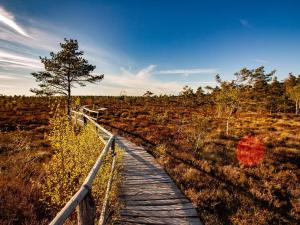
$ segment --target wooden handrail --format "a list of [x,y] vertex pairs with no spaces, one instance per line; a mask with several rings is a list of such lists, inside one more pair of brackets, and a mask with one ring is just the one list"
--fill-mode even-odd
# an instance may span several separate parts
[[101,108],[94,110],[92,110],[86,107],[89,105],[85,105],[81,107],[83,110],[94,113],[99,113],[99,111],[102,111],[108,109],[106,108]]
[[[88,120],[99,129],[107,135],[109,136],[109,139],[105,145],[105,146],[80,188],[76,193],[66,204],[56,216],[50,223],[50,225],[59,225],[63,224],[70,215],[75,209],[78,205],[79,208],[78,213],[78,224],[87,225],[94,224],[94,219],[95,213],[91,212],[94,210],[88,212],[87,205],[91,204],[89,202],[92,197],[90,190],[91,190],[92,184],[98,171],[102,164],[105,156],[111,148],[114,153],[115,149],[115,136],[90,118],[89,116],[83,113],[75,111],[71,111],[73,114],[82,116]],[[109,192],[111,188],[114,167],[115,165],[115,155],[113,153],[114,158],[112,164],[110,177],[108,183],[103,205],[99,224],[104,221],[108,198]],[[76,120],[79,119],[75,117]]]
[[81,115],[81,116],[86,118],[88,120],[99,129],[103,132],[109,136],[112,136],[113,134],[105,129],[92,119],[93,118],[81,112],[76,112],[78,111],[71,110],[71,113],[78,114],[76,115]]
[[93,113],[99,113],[99,111],[92,110],[85,107],[83,107],[83,110]]

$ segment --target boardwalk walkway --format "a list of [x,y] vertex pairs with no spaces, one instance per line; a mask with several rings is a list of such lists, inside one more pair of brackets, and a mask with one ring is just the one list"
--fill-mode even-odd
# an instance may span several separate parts
[[[95,216],[96,209],[91,190],[93,182],[103,162],[105,156],[110,151],[114,152],[116,143],[123,151],[123,158],[122,162],[123,166],[123,176],[120,196],[122,201],[119,220],[116,222],[119,224],[158,224],[181,225],[202,225],[193,204],[184,196],[161,166],[155,161],[153,157],[142,148],[137,146],[125,139],[115,135],[103,128],[96,122],[97,118],[93,118],[89,115],[84,114],[82,109],[80,112],[72,111],[72,117],[76,125],[85,125],[88,121],[96,127],[99,138],[106,144],[101,152],[83,183],[79,189],[65,205],[50,223],[52,225],[62,225],[70,216],[77,206],[77,212],[78,224],[83,225],[93,225],[95,221]],[[110,174],[98,224],[102,225],[106,224],[106,216],[108,198],[113,178],[113,172],[116,158],[113,153],[113,157]],[[83,110],[93,113],[94,111],[86,108]]]
[[184,196],[164,170],[159,164],[155,162],[154,158],[141,147],[139,147],[123,138],[117,136],[116,143],[124,150],[123,155],[123,183],[121,191],[121,199],[123,202],[123,206],[120,212],[120,217],[119,224],[157,224],[188,225],[186,224],[200,225],[201,223],[194,207],[190,201]]

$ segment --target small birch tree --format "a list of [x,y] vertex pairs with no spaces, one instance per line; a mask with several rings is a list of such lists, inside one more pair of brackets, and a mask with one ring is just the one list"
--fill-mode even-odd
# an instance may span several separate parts
[[217,94],[216,97],[216,101],[219,112],[221,112],[226,118],[226,133],[228,136],[229,132],[229,124],[231,117],[235,114],[239,107],[240,99],[240,88],[236,81],[227,82],[220,79],[219,75],[217,75],[216,78],[217,81],[220,85],[220,89]]
[[297,115],[299,114],[300,102],[300,84],[297,84],[297,85],[291,88],[287,91],[290,98],[292,100],[295,102],[295,114]]

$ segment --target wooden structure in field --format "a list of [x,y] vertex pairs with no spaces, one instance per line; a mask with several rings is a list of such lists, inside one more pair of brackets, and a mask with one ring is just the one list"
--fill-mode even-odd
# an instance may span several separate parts
[[119,218],[116,224],[147,224],[200,225],[201,223],[194,206],[181,192],[172,180],[160,165],[156,162],[154,158],[141,147],[137,146],[123,138],[112,134],[95,122],[95,119],[84,113],[87,107],[80,112],[72,111],[72,116],[75,122],[84,125],[88,121],[95,125],[100,138],[105,144],[105,146],[86,179],[79,190],[56,216],[50,224],[54,225],[63,224],[77,206],[77,212],[78,224],[83,225],[93,225],[97,221],[98,225],[106,224],[106,212],[109,193],[113,182],[113,178],[115,162],[115,156],[112,162],[110,178],[107,185],[107,190],[104,199],[100,217],[99,219],[95,218],[95,206],[93,203],[93,197],[91,191],[92,183],[102,163],[104,156],[110,151],[114,152],[116,144],[123,151],[122,155],[123,175],[120,200],[122,201]]

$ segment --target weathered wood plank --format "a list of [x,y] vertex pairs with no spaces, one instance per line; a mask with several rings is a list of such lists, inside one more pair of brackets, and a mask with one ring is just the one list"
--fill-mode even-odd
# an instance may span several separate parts
[[185,204],[171,205],[167,205],[149,206],[125,206],[124,210],[129,210],[146,211],[159,211],[163,210],[164,211],[181,210],[190,209],[194,209],[194,208],[193,204],[189,203]]
[[[125,216],[144,217],[150,217],[169,218],[177,218],[198,217],[196,210],[193,208],[188,209],[170,210],[155,210],[149,211],[139,210],[138,207],[135,209],[131,208],[130,210],[126,209],[121,210],[120,213],[121,216]],[[154,208],[156,207],[151,207]]]
[[141,147],[138,147],[125,139],[119,137],[116,139],[119,146],[124,149],[123,158],[123,183],[120,197],[124,204],[120,212],[120,217],[119,224],[170,224],[174,225],[179,224],[192,224],[199,225],[201,224],[196,211],[193,205],[182,193],[165,171],[162,166],[157,163],[154,158]]
[[152,199],[141,201],[127,200],[125,197],[125,204],[128,206],[151,206],[174,205],[178,205],[188,203],[190,203],[190,201],[185,198],[177,199],[168,199],[154,200]]
[[[125,198],[129,201],[130,200],[135,201],[139,201],[156,200],[164,200],[181,199],[187,199],[183,196],[179,196],[175,193],[161,194],[157,193],[159,194],[149,196],[148,194],[131,195],[125,194],[121,194],[120,196],[121,198]],[[190,203],[189,201],[186,202]]]
[[188,220],[185,218],[169,218],[149,217],[139,217],[127,216],[123,216],[120,222],[118,223],[123,225],[126,224],[135,224],[160,225],[201,225],[201,223],[199,220],[199,218],[189,218]]
[[126,178],[124,180],[141,179],[145,180],[148,179],[167,179],[170,178],[166,175],[164,174],[154,174],[156,175],[150,174],[145,174],[139,173],[129,174],[124,173],[124,177],[126,174]]
[[131,185],[129,186],[140,185],[138,186],[143,185],[155,184],[164,183],[172,183],[172,181],[167,179],[163,180],[146,180],[142,179],[144,180],[133,180],[135,181],[130,180],[132,181],[128,180],[123,182],[124,185]]

